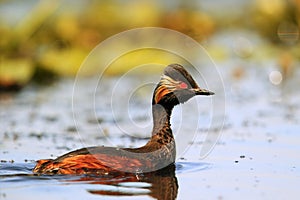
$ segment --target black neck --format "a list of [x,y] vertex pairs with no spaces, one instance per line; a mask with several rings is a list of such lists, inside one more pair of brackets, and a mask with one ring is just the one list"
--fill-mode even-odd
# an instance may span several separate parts
[[170,127],[170,117],[172,112],[173,106],[165,106],[161,104],[153,104],[152,106],[153,124],[152,136],[156,135],[160,136],[162,132],[165,136],[167,134],[168,136],[173,138],[172,131]]

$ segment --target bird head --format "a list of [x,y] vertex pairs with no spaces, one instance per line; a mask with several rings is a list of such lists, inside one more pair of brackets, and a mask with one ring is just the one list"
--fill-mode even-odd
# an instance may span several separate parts
[[191,98],[196,95],[213,95],[214,93],[208,90],[200,88],[192,77],[181,65],[177,64],[171,64],[165,68],[162,76],[154,92],[153,97],[153,104],[171,105],[174,106],[180,103],[183,103],[187,101]]

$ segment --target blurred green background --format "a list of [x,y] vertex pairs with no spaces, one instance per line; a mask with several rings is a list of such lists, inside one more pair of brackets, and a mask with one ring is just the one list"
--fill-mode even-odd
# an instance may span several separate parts
[[[80,66],[90,51],[102,41],[115,34],[134,28],[151,26],[168,28],[188,35],[204,46],[214,60],[218,62],[224,62],[231,59],[232,51],[240,58],[248,61],[271,60],[276,62],[285,78],[293,71],[293,67],[300,57],[299,36],[300,12],[300,0],[255,0],[249,1],[227,0],[183,1],[133,0],[129,1],[113,0],[78,0],[74,1],[68,0],[61,1],[57,0],[29,1],[1,0],[0,5],[0,91],[16,90],[31,82],[46,83],[58,77],[75,76]],[[127,55],[120,61],[115,63],[114,71],[107,72],[107,75],[115,75],[146,59],[141,52],[139,55]],[[238,36],[241,32],[244,37],[237,37],[233,45],[222,42],[228,35],[232,37]],[[156,63],[163,59],[163,63],[173,63],[172,57],[167,58],[162,55],[155,55]],[[242,72],[236,70],[235,75],[239,76]]]

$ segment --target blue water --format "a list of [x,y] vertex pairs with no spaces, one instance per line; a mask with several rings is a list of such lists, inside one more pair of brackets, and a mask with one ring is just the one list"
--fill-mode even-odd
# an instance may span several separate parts
[[[152,94],[152,88],[147,87],[135,92],[128,102],[114,107],[114,115],[111,114],[111,99],[107,98],[109,90],[98,91],[99,98],[95,107],[89,101],[94,98],[94,92],[85,88],[89,88],[89,80],[81,86],[76,104],[77,119],[75,127],[71,104],[72,98],[73,80],[63,79],[48,87],[39,87],[29,86],[16,95],[1,96],[0,105],[1,116],[0,143],[0,199],[117,199],[160,199],[167,195],[171,198],[184,199],[295,199],[300,196],[299,188],[300,182],[300,141],[299,137],[300,127],[300,106],[299,102],[300,94],[295,85],[299,85],[299,71],[282,85],[274,85],[269,82],[269,73],[274,69],[271,65],[264,68],[243,68],[245,76],[240,79],[234,79],[231,75],[235,69],[228,66],[221,71],[224,81],[226,111],[223,116],[217,113],[215,120],[224,119],[223,127],[211,126],[211,98],[197,98],[173,110],[172,127],[175,134],[178,153],[175,171],[164,176],[149,176],[109,177],[64,176],[34,176],[31,171],[38,159],[54,158],[65,153],[85,146],[100,145],[123,147],[136,147],[145,144],[151,130],[150,101]],[[204,157],[200,155],[206,142],[214,142],[214,148]],[[215,87],[213,101],[215,107],[219,108],[218,95],[222,90]],[[127,88],[134,88],[135,81],[130,81],[122,83]],[[126,91],[118,93],[120,99],[127,99]],[[115,81],[105,81],[109,85]],[[218,140],[211,141],[212,137]],[[221,137],[216,137],[221,132]]]
[[[1,197],[5,199],[36,199],[41,197],[48,199],[54,194],[55,198],[62,199],[66,197],[74,199],[80,199],[83,197],[76,194],[84,194],[85,192],[84,198],[91,198],[95,195],[104,198],[130,197],[133,198],[160,197],[164,196],[168,199],[173,199],[177,197],[178,193],[178,184],[177,175],[187,173],[198,173],[209,169],[212,165],[206,163],[178,162],[176,165],[176,170],[169,173],[164,173],[161,175],[152,175],[140,174],[117,177],[105,176],[76,176],[64,175],[48,176],[44,175],[38,176],[33,174],[31,171],[34,166],[34,163],[0,163],[0,169]],[[41,193],[42,190],[46,193]]]

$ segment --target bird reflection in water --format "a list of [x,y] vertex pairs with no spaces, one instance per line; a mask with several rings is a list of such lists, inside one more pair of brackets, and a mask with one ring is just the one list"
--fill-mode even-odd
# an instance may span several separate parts
[[123,173],[105,176],[101,177],[97,176],[90,176],[92,175],[82,177],[76,180],[72,180],[72,182],[83,182],[86,184],[98,185],[95,188],[93,185],[92,189],[87,189],[88,192],[95,195],[114,196],[135,196],[148,195],[156,199],[162,200],[167,199],[169,200],[176,199],[178,191],[178,184],[177,179],[175,173],[175,166],[176,165],[172,164],[160,170],[152,172],[139,174],[128,173],[126,174]]

